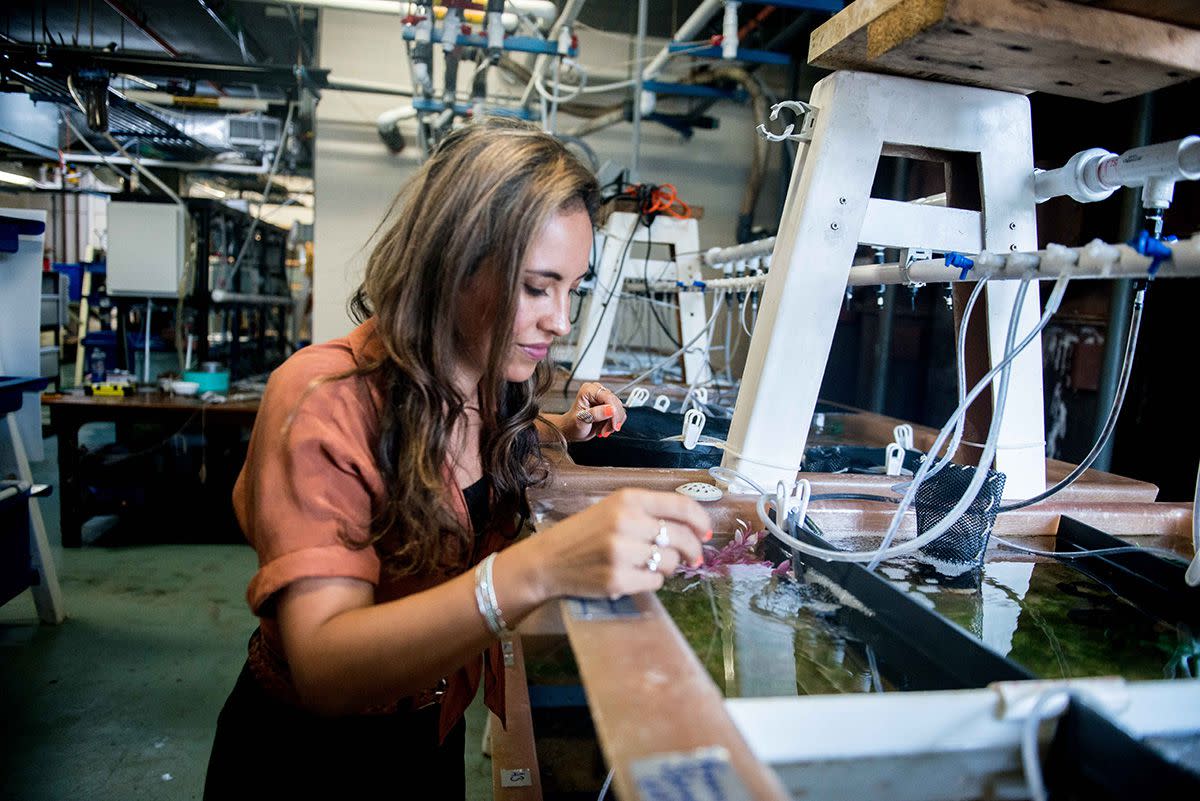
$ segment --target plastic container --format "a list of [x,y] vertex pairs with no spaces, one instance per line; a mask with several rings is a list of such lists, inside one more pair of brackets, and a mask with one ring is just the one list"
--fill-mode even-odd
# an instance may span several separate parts
[[211,372],[193,371],[184,371],[183,382],[193,382],[197,384],[199,393],[212,392],[228,395],[230,383],[230,375],[228,371]]

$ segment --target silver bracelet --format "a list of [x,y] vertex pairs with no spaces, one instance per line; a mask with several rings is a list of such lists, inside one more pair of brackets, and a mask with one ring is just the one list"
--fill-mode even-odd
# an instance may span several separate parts
[[494,586],[493,571],[493,564],[496,554],[492,553],[477,565],[475,571],[475,596],[478,609],[490,632],[495,636],[502,639],[510,637],[512,633],[507,624],[500,609]]

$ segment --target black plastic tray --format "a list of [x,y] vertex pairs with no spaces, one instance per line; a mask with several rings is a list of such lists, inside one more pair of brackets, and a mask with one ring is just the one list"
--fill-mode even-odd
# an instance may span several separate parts
[[[1200,587],[1189,587],[1184,580],[1186,566],[1169,561],[1151,553],[1128,552],[1067,559],[1071,566],[1108,586],[1113,592],[1147,613],[1167,622],[1200,625]],[[1055,550],[1064,553],[1108,548],[1129,547],[1130,543],[1065,515],[1061,520],[1055,543]]]

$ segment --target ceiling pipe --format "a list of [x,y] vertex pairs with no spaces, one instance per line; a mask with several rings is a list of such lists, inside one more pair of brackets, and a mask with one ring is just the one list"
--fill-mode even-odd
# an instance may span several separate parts
[[[417,13],[417,4],[399,2],[395,0],[246,0],[255,3],[386,15],[395,17]],[[508,0],[505,6],[513,10],[503,13],[502,19],[506,32],[514,32],[519,22],[518,13],[528,14],[542,20],[552,20],[557,12],[552,2],[537,0],[521,0],[515,4],[513,0]],[[484,12],[473,9],[465,9],[463,18],[471,24],[483,25],[485,17]],[[435,6],[435,15],[442,20],[446,12],[446,6]],[[528,9],[524,7],[527,2],[537,6]],[[548,9],[552,12],[547,19],[546,13]]]
[[[262,165],[248,165],[196,162],[182,162],[145,158],[140,158],[136,161],[138,166],[168,168],[183,171],[193,171],[247,175],[266,175],[269,171],[269,167]],[[130,165],[134,163],[124,156],[114,154],[101,157],[85,153],[63,153],[63,160],[83,164],[107,164]]]
[[[563,10],[552,26],[547,36],[548,41],[556,41],[563,28],[573,25],[583,5],[584,0],[566,0]],[[532,97],[536,83],[542,79],[550,62],[550,57],[539,54],[532,69],[532,75],[523,92],[519,102],[520,107],[527,107]]]

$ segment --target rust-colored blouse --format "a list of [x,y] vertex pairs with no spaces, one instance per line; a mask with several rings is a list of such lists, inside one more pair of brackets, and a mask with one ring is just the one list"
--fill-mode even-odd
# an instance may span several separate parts
[[[343,338],[301,349],[272,373],[259,410],[243,468],[233,491],[233,504],[242,530],[259,555],[259,569],[248,586],[247,599],[261,625],[251,641],[249,663],[260,685],[283,701],[298,702],[285,661],[272,597],[298,578],[349,576],[374,584],[376,602],[383,603],[444,583],[447,575],[400,575],[385,550],[376,545],[357,549],[346,543],[368,541],[373,515],[383,498],[384,486],[373,456],[382,394],[369,378],[356,377],[313,384],[316,379],[342,374],[377,358],[382,351],[372,318]],[[479,659],[474,659],[447,678],[439,723],[442,738],[457,723],[477,690],[481,674],[485,676],[485,703],[504,721],[503,663],[497,643]],[[511,510],[494,514],[488,530],[478,533],[473,563],[503,546],[515,533],[517,521]],[[385,708],[362,710],[366,713],[385,713],[420,706],[422,698],[401,699]],[[465,526],[471,525],[462,493],[454,491],[448,501]]]

